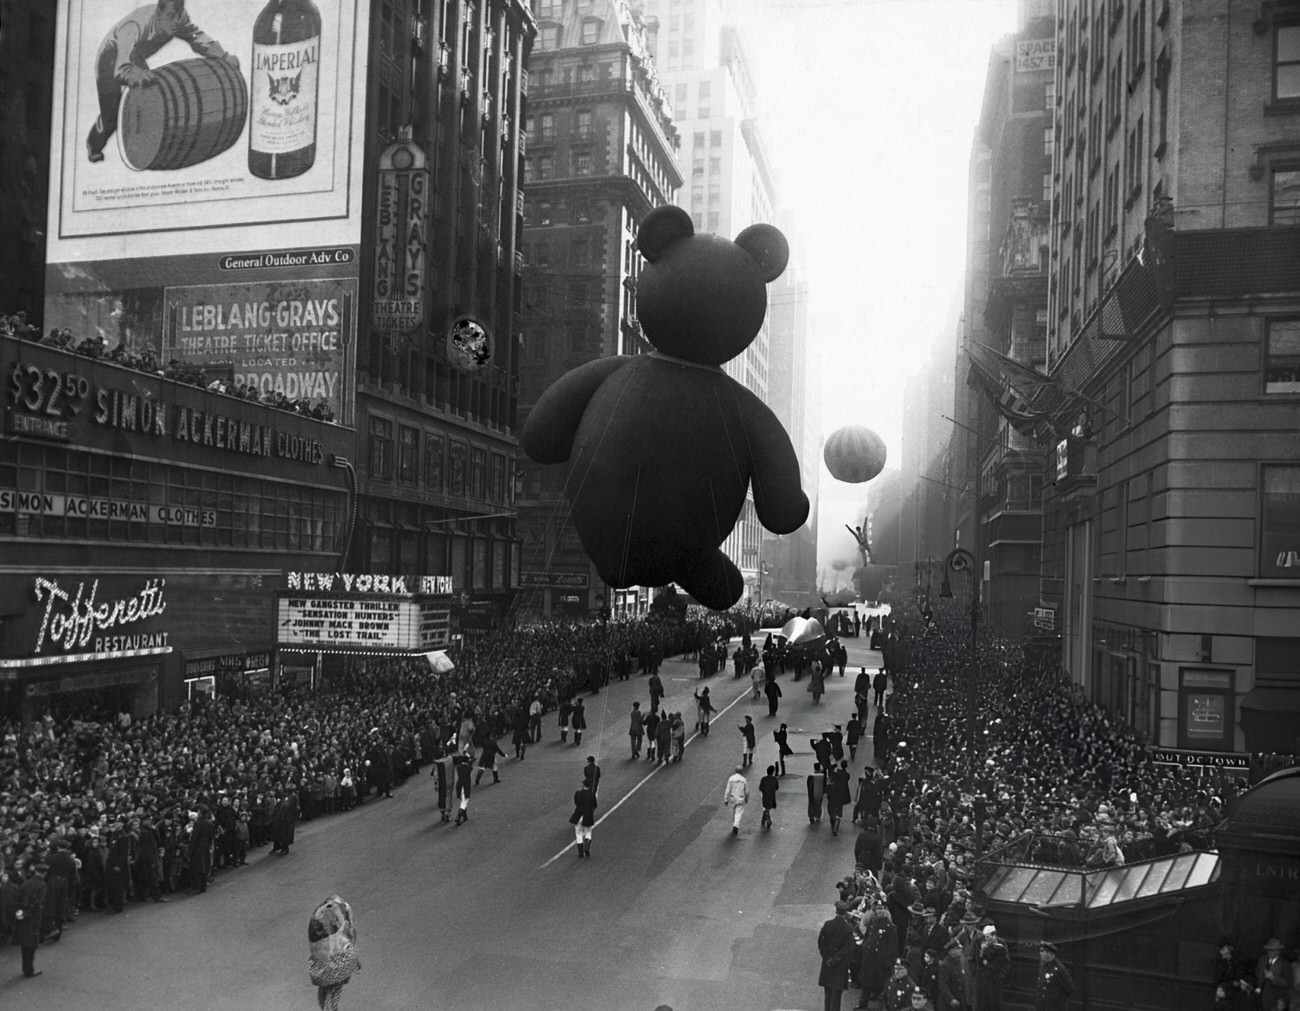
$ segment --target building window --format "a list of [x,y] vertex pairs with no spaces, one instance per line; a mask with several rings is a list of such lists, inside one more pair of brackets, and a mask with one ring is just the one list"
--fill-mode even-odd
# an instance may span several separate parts
[[561,30],[560,26],[554,25],[545,25],[540,28],[538,35],[538,50],[554,50],[560,48],[560,34]]
[[554,158],[550,155],[543,155],[538,157],[537,162],[537,175],[539,179],[546,180],[550,179],[554,177]]
[[710,131],[710,145],[714,147],[720,147],[722,143],[722,136],[721,131]]
[[562,15],[562,10],[563,0],[538,0],[538,9],[537,16],[539,20],[559,20]]
[[534,255],[534,263],[539,268],[545,269],[550,267],[549,243],[543,242],[539,242],[535,244]]
[[1271,174],[1270,215],[1270,223],[1276,225],[1291,225],[1300,224],[1300,167],[1299,168],[1274,169]]
[[1056,88],[1054,82],[1049,81],[1045,85],[1045,89],[1044,106],[1045,110],[1050,111],[1054,109],[1056,102]]
[[576,128],[578,138],[582,140],[591,140],[593,132],[593,114],[591,110],[578,110],[576,117]]
[[595,81],[595,68],[591,65],[585,65],[579,68],[579,83],[591,83]]
[[540,140],[544,142],[554,142],[556,134],[555,123],[555,118],[553,114],[548,113],[540,115]]
[[574,153],[574,174],[581,176],[591,175],[593,171],[593,158],[590,151],[579,151]]
[[1261,523],[1259,572],[1261,577],[1270,578],[1300,579],[1300,465],[1265,465],[1262,469]]
[[595,18],[590,18],[582,21],[581,32],[581,45],[593,45],[597,43],[599,39],[600,20]]
[[1290,99],[1300,99],[1300,24],[1280,25],[1275,32],[1274,73],[1274,98],[1279,100]]
[[1235,706],[1232,671],[1183,669],[1180,673],[1179,743],[1180,747],[1225,749],[1231,744],[1232,722],[1231,715]]
[[418,480],[419,431],[415,428],[404,426],[399,426],[399,437],[397,451],[397,477],[400,482],[414,484]]
[[537,203],[537,224],[540,226],[548,226],[552,224],[552,206],[550,202],[544,200]]
[[1053,153],[1054,135],[1054,128],[1049,125],[1043,129],[1043,155],[1046,157],[1051,157]]
[[582,199],[573,201],[573,208],[574,222],[578,224],[586,224],[591,222],[591,209],[589,201]]
[[1269,394],[1300,394],[1300,319],[1271,319],[1266,322],[1266,350],[1264,372],[1264,393]]
[[590,244],[585,240],[577,240],[572,245],[572,258],[574,267],[581,267],[585,268],[590,266]]
[[443,436],[427,432],[425,446],[425,467],[424,474],[426,487],[432,492],[442,492],[444,479],[444,461],[446,446],[446,441]]
[[372,478],[391,480],[393,472],[393,429],[392,422],[384,418],[371,417],[370,424],[368,464],[368,475]]

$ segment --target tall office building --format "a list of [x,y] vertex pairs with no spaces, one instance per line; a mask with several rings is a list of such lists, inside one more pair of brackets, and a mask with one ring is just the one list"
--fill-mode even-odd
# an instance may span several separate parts
[[[521,311],[520,403],[523,416],[550,384],[572,368],[602,356],[650,351],[637,320],[635,294],[641,258],[635,244],[637,228],[651,208],[671,203],[682,180],[677,161],[679,137],[669,99],[659,79],[650,43],[655,25],[616,0],[534,0],[539,37],[531,59],[525,167],[528,194],[523,205],[523,301]],[[617,613],[643,613],[653,587],[609,588],[600,581],[569,522],[564,490],[565,468],[524,465],[519,484],[520,535],[523,550],[521,607],[534,612],[580,616],[606,608]]]

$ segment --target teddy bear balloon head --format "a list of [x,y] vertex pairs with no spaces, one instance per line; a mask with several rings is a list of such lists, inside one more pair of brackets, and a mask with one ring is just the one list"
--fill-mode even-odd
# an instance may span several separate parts
[[758,333],[767,312],[766,285],[784,273],[790,255],[785,235],[772,225],[758,224],[746,228],[732,241],[713,234],[695,234],[690,216],[681,208],[666,205],[649,212],[638,231],[637,245],[646,262],[637,281],[637,312],[647,338],[662,354],[717,367],[742,352]]

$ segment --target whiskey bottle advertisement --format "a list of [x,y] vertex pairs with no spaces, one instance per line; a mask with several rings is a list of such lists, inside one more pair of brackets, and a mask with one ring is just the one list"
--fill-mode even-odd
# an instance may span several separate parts
[[264,179],[285,179],[300,175],[312,168],[316,155],[321,27],[321,13],[311,0],[269,0],[254,23],[252,54],[248,164],[251,174]]

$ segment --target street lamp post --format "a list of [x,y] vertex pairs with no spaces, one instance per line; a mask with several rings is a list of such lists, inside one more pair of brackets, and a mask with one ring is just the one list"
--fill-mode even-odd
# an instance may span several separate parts
[[971,622],[971,665],[967,676],[966,693],[966,743],[968,766],[971,776],[975,775],[975,745],[976,741],[977,685],[979,667],[978,656],[978,632],[981,608],[979,574],[976,570],[975,558],[968,550],[957,547],[948,554],[944,562],[944,575],[939,596],[951,599],[953,594],[948,574],[970,570],[972,581],[972,596],[970,608]]

